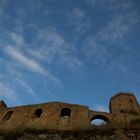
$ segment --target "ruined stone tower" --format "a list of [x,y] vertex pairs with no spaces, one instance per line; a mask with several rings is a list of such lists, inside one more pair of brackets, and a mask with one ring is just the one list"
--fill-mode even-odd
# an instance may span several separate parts
[[129,93],[120,93],[116,95],[111,98],[109,108],[110,108],[110,112],[112,115],[114,121],[118,123],[124,123],[122,122],[129,123],[130,121],[130,120],[138,116],[140,116],[140,108],[138,103],[134,95]]

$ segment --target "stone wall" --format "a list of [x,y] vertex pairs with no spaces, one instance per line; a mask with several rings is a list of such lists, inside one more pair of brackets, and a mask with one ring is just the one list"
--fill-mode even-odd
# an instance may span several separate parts
[[110,112],[99,112],[92,110],[85,106],[72,104],[63,103],[59,102],[55,102],[40,104],[23,106],[13,107],[7,107],[5,103],[2,100],[0,103],[0,134],[4,134],[14,132],[23,132],[26,130],[34,130],[34,129],[39,131],[42,130],[72,130],[70,131],[79,130],[94,130],[95,128],[91,123],[92,120],[96,119],[100,119],[106,121],[108,127],[109,126],[117,126],[115,127],[121,126],[121,127],[126,125],[127,124],[136,123],[140,123],[140,108],[138,103],[134,95],[133,94],[125,93],[119,93],[111,98],[109,108],[110,108]]
[[116,95],[111,98],[109,108],[110,108],[110,112],[112,115],[114,123],[115,121],[118,124],[128,123],[132,120],[134,119],[138,119],[140,116],[140,108],[138,103],[134,95],[132,94],[124,93],[120,93]]

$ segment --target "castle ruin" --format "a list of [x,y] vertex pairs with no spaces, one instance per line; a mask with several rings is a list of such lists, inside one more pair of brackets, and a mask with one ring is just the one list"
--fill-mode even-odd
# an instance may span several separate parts
[[131,123],[134,120],[140,119],[140,107],[134,95],[129,93],[119,93],[111,98],[109,106],[109,112],[100,112],[92,110],[89,110],[89,108],[85,106],[80,105],[70,104],[58,102],[53,102],[41,104],[23,106],[11,107],[7,107],[3,100],[0,103],[0,133],[11,131],[15,131],[21,129],[25,130],[28,129],[32,129],[45,130],[43,129],[52,130],[78,130],[82,129],[87,130],[93,129],[93,127],[91,123],[91,121],[95,119],[99,119],[103,120],[108,123],[106,124],[109,125],[123,125]]

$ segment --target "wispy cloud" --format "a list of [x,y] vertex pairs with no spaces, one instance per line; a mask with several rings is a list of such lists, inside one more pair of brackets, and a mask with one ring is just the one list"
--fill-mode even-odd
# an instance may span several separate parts
[[24,40],[22,36],[18,34],[17,34],[14,32],[12,32],[11,35],[12,40],[17,44],[15,45],[23,45],[24,44]]
[[33,56],[33,57],[42,61],[46,63],[51,64],[59,65],[67,67],[72,70],[72,69],[76,69],[81,67],[82,65],[82,63],[80,59],[76,56],[74,48],[72,44],[66,41],[64,37],[54,29],[48,29],[50,30],[46,30],[42,31],[43,30],[38,31],[37,43],[36,44],[40,43],[40,47],[33,48],[27,51]]
[[97,104],[95,108],[96,111],[108,112],[108,110],[106,106],[99,104]]
[[[37,93],[35,93],[35,92],[30,84],[26,80],[25,75],[21,74],[23,73],[17,69],[14,64],[6,60],[2,59],[1,58],[0,69],[0,76],[1,90],[5,96],[11,95],[11,97],[14,93],[17,98],[18,96],[17,101],[15,97],[14,104],[18,104],[22,102],[22,99],[19,97],[22,97],[24,92],[25,92],[27,96],[32,98],[32,101],[39,101],[39,98]],[[4,99],[10,100],[9,101],[9,102],[13,101],[9,98],[7,98],[3,96],[1,97]],[[7,91],[6,95],[5,92],[5,91]],[[22,91],[22,93],[20,92],[18,91]],[[9,93],[8,91],[9,89]]]
[[68,24],[71,28],[72,26],[72,28],[74,32],[79,34],[80,35],[85,33],[89,30],[90,26],[89,20],[87,15],[86,17],[86,11],[83,10],[83,9],[75,7],[76,8],[74,8],[71,10],[69,10],[66,12],[69,23]]
[[4,9],[6,5],[8,2],[8,0],[1,0],[0,3],[0,16],[4,14]]
[[25,82],[23,79],[15,78],[15,83],[16,81],[17,85],[19,85],[25,89],[26,89],[26,92],[32,96],[34,100],[38,100],[39,98],[32,88],[29,83]]
[[1,90],[0,94],[1,98],[7,99],[11,101],[17,102],[18,98],[18,95],[13,89],[1,82],[0,83],[0,92]]
[[[131,71],[131,64],[126,64],[124,60],[131,58],[130,54],[127,58],[125,54],[131,53],[129,52],[128,51],[128,44],[122,44],[127,40],[128,34],[130,34],[131,33],[139,21],[140,17],[137,10],[134,7],[133,1],[131,0],[126,1],[126,0],[121,1],[107,0],[100,1],[96,0],[87,0],[86,2],[89,4],[96,6],[102,5],[104,9],[106,9],[106,11],[112,11],[111,15],[108,21],[92,36],[87,36],[83,44],[83,48],[82,49],[85,55],[88,56],[89,60],[97,64],[105,66],[104,68],[108,71],[110,67],[110,71],[114,71],[119,73],[123,73],[123,74]],[[117,50],[120,50],[121,53],[117,54]],[[118,58],[122,58],[120,59],[114,59],[115,57]],[[126,57],[120,57],[123,55]],[[106,8],[111,7],[111,9]],[[129,46],[130,49],[132,47],[130,46]]]
[[24,65],[26,67],[34,72],[36,72],[40,74],[47,75],[48,73],[42,66],[33,59],[32,59],[28,57],[23,54],[18,50],[11,46],[7,46],[5,49],[6,53],[12,57],[17,61]]
[[38,61],[29,56],[26,56],[23,52],[21,48],[16,47],[9,45],[8,44],[5,48],[5,52],[12,58],[20,64],[22,65],[30,71],[34,72],[38,74],[45,75],[47,79],[56,83],[57,83],[58,86],[61,86],[60,80],[47,71],[44,67],[42,67]]
[[88,61],[92,61],[92,63],[97,64],[101,64],[101,65],[106,63],[106,59],[105,59],[107,56],[107,52],[106,47],[97,41],[90,37],[87,37],[87,38],[84,42],[82,49],[82,50]]
[[[37,92],[35,87],[34,87],[33,83],[31,83],[27,80],[27,76],[22,71],[17,69],[19,67],[15,67],[18,65],[16,64],[15,66],[15,63],[8,60],[1,59],[0,66],[0,81],[1,86],[0,89],[2,92],[0,93],[0,97],[5,100],[9,103],[15,104],[19,104],[18,105],[23,103],[23,99],[21,97],[25,96],[30,98],[32,99],[32,103],[39,102],[40,102],[40,96],[41,96],[39,92]],[[45,92],[49,97],[54,99],[55,95],[47,88],[49,88],[48,85],[50,85],[50,82],[53,86],[55,82],[55,86],[61,86],[61,84],[59,80],[52,77],[52,76],[48,78],[48,76],[41,79],[37,79],[37,81],[43,82],[45,87],[46,91]],[[35,78],[35,76],[37,75],[33,74]],[[45,80],[45,84],[43,81]],[[9,98],[13,96],[13,98]],[[31,78],[30,80],[32,80]],[[17,97],[19,98],[16,98]]]
[[112,41],[110,42],[114,41],[118,41],[118,39],[123,39],[128,32],[131,31],[131,30],[136,23],[137,23],[138,19],[137,17],[138,17],[137,13],[135,11],[130,13],[117,14],[113,16],[112,20],[108,22],[98,34],[97,37],[98,35],[99,40],[104,41],[108,41],[106,42]]
[[90,5],[95,5],[97,1],[98,0],[86,0],[86,3]]
[[83,9],[78,8],[74,8],[73,11],[72,11],[75,16],[77,16],[77,18],[83,18],[85,15],[86,14],[85,11],[81,10]]
[[101,28],[97,34],[96,37],[97,40],[110,42],[111,41],[118,41],[118,39],[120,39],[124,38],[127,33],[133,28],[138,21],[139,21],[140,17],[137,10],[134,6],[134,2],[131,0],[117,0],[119,1],[111,0],[104,0],[100,1],[96,0],[87,0],[85,1],[89,4],[97,5],[95,6],[99,7],[97,6],[102,5],[102,8],[109,12],[111,11],[110,18],[111,16],[110,20],[105,23],[103,27],[101,27]]
[[124,11],[132,8],[133,4],[133,1],[131,0],[116,0],[118,1],[112,0],[101,0],[103,1],[95,0],[85,0],[88,5],[95,6],[100,6],[103,8],[101,9],[106,9],[107,8],[109,10],[114,10],[112,11],[120,9]]

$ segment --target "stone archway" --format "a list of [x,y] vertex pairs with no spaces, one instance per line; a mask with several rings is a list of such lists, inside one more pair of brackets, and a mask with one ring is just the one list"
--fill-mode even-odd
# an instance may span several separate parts
[[91,125],[97,125],[95,126],[105,125],[109,124],[109,120],[108,117],[107,117],[103,115],[95,115],[91,117],[90,122]]

